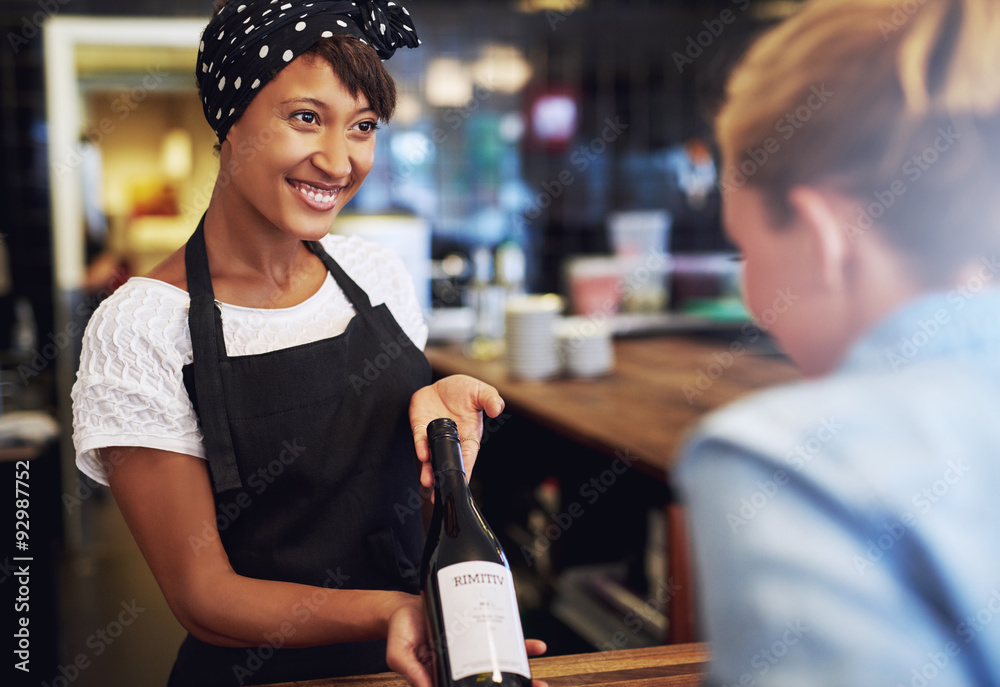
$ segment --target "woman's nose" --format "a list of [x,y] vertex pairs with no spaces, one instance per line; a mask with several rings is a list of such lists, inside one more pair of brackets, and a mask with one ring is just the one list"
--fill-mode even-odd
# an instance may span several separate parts
[[312,157],[313,164],[332,179],[341,179],[349,175],[352,168],[348,143],[343,136],[330,135],[324,137],[320,147]]

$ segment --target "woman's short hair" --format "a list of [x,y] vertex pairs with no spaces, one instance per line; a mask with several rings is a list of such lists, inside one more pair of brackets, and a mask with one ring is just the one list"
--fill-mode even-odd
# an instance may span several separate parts
[[855,239],[871,229],[914,258],[927,280],[944,280],[969,259],[1000,248],[1000,77],[1000,3],[995,0],[811,0],[789,19],[765,34],[750,49],[729,78],[725,101],[716,119],[717,138],[723,155],[722,189],[747,184],[763,191],[779,225],[789,218],[788,191],[799,184],[831,186],[858,202],[857,213],[844,229]]

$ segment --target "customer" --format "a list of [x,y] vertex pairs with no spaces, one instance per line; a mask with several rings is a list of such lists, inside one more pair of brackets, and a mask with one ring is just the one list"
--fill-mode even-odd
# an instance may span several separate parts
[[482,410],[496,417],[504,404],[493,388],[467,377],[449,377],[430,386],[430,367],[421,351],[427,333],[409,276],[392,252],[356,238],[327,236],[336,215],[357,191],[372,168],[378,122],[390,119],[396,88],[382,64],[398,46],[416,47],[418,41],[406,9],[385,0],[243,0],[220,5],[204,32],[196,68],[204,111],[220,142],[220,172],[207,212],[189,242],[146,277],[130,280],[102,305],[88,326],[73,403],[78,466],[93,479],[108,484],[170,607],[190,634],[183,644],[168,684],[179,687],[242,685],[293,681],[396,669],[413,684],[430,687],[417,574],[424,534],[420,516],[400,519],[392,505],[408,502],[423,480],[430,485],[425,425],[438,416],[455,418],[472,468],[482,430]]
[[[689,440],[678,475],[689,506],[704,628],[714,655],[708,683],[731,685],[931,686],[1000,684],[1000,296],[1000,78],[1000,4],[994,0],[815,0],[756,42],[731,76],[716,130],[723,156],[725,228],[745,260],[744,297],[753,314],[773,322],[771,331],[808,379],[755,395],[710,416]],[[783,314],[769,308],[783,297],[792,303]]]

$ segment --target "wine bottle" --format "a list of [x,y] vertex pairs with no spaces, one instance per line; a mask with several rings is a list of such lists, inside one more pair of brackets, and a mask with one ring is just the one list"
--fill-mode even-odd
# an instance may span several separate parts
[[443,418],[432,421],[427,428],[434,479],[435,504],[421,566],[421,590],[434,653],[436,687],[531,687],[531,676],[510,568],[501,546],[473,501],[466,479],[457,427],[452,419]]

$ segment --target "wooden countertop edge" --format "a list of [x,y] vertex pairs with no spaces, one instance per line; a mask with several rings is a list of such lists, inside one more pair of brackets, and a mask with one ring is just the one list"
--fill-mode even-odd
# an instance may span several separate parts
[[[662,677],[658,678],[651,671],[657,668],[678,667],[673,676],[679,679],[689,676],[697,679],[692,682],[676,682],[676,684],[697,684],[710,657],[708,645],[704,643],[650,647],[646,648],[537,658],[530,660],[534,678],[550,681],[577,676],[587,676],[586,685],[609,685],[619,684],[614,675],[633,672],[640,681],[629,680],[628,684],[639,686],[645,684],[661,684]],[[398,674],[389,672],[369,675],[294,682],[274,683],[265,687],[406,687],[406,683]],[[600,680],[603,674],[609,679]]]

